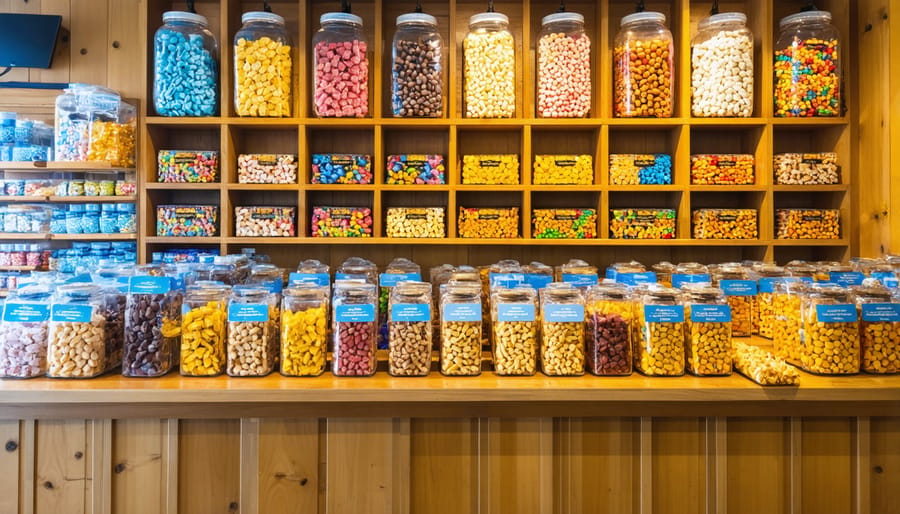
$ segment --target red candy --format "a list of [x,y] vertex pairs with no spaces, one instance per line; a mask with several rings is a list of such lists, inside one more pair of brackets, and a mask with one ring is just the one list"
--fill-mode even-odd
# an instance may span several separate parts
[[320,117],[364,117],[368,115],[368,69],[367,44],[361,41],[331,42],[316,43],[315,50],[314,104],[315,114]]
[[375,371],[375,322],[338,322],[335,332],[335,345],[333,357],[333,373],[338,376],[365,376],[372,375]]

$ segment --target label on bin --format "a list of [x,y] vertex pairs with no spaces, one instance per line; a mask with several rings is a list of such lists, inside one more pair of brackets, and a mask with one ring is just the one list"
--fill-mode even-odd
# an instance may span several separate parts
[[497,286],[511,288],[513,288],[519,285],[526,283],[526,276],[522,273],[489,273],[489,282],[492,287]]
[[241,304],[231,303],[228,308],[228,322],[267,322],[269,319],[269,306],[265,304]]
[[482,321],[481,304],[445,304],[443,307],[443,321],[462,322],[478,322]]
[[616,273],[614,278],[617,283],[633,286],[649,283],[656,283],[657,279],[655,272],[636,272],[634,273]]
[[535,307],[531,304],[501,304],[497,306],[497,320],[501,322],[531,322],[535,321]]
[[882,303],[874,304],[862,304],[862,320],[868,322],[900,322],[900,304],[894,303]]
[[887,287],[892,288],[897,288],[900,282],[895,274],[891,272],[872,272],[871,277],[876,279],[880,282]]
[[552,304],[544,306],[543,315],[544,321],[551,322],[584,322],[585,318],[585,309],[583,305]]
[[283,291],[283,280],[277,278],[270,280],[259,283],[271,293],[276,294],[281,294]]
[[562,281],[573,285],[576,287],[588,287],[596,285],[599,283],[599,277],[595,274],[582,274],[562,273]]
[[752,280],[726,280],[720,280],[720,286],[727,297],[728,296],[753,296],[757,294],[757,283]]
[[335,274],[335,280],[359,280],[368,281],[369,279],[368,275],[364,274],[355,274],[341,273],[339,272]]
[[483,160],[479,160],[479,166],[482,167],[498,167],[502,164],[500,160],[490,159],[485,159]]
[[92,319],[94,307],[90,305],[70,304],[55,304],[51,306],[51,321],[58,322],[90,323]]
[[132,294],[165,294],[169,293],[172,287],[172,279],[169,277],[147,276],[134,276],[129,278],[128,292]]
[[780,283],[789,282],[796,282],[798,278],[794,277],[765,277],[759,279],[759,293],[774,293],[774,289],[776,284]]
[[801,163],[804,164],[820,165],[824,163],[824,158],[819,154],[803,154],[801,159]]
[[732,168],[737,165],[737,161],[731,158],[724,159],[718,159],[716,166],[720,168]]
[[35,304],[7,303],[4,308],[2,320],[5,322],[43,322],[49,319],[50,310],[49,305],[43,304]]
[[690,307],[691,314],[690,315],[692,322],[701,323],[727,323],[732,321],[732,318],[730,306],[725,305],[692,304]]
[[553,277],[549,275],[539,274],[525,274],[525,283],[533,288],[537,290],[543,289],[549,284],[553,282]]
[[832,282],[845,287],[861,285],[865,278],[864,274],[860,272],[851,271],[849,272],[830,272],[829,279]]
[[850,304],[835,304],[833,305],[816,305],[816,313],[818,322],[829,323],[848,323],[858,321],[856,305]]
[[711,279],[709,274],[672,274],[672,288],[680,288],[682,285],[692,283],[709,283]]
[[652,167],[656,165],[656,161],[655,157],[644,157],[642,158],[635,158],[633,161],[634,166],[640,168]]
[[653,323],[679,323],[685,321],[684,308],[679,305],[644,305],[644,313],[646,322]]
[[338,322],[375,322],[375,306],[371,304],[365,304],[363,305],[340,305],[335,307],[335,320]]
[[560,167],[574,167],[577,163],[578,162],[574,159],[556,159],[558,160],[554,160],[554,162],[555,166]]
[[395,322],[427,322],[431,320],[430,311],[430,306],[427,304],[416,304],[400,303],[391,306],[390,321]]
[[380,287],[394,287],[398,283],[402,281],[421,281],[421,273],[382,273],[380,276]]
[[325,273],[304,273],[292,272],[289,276],[289,284],[293,284],[312,283],[321,286],[328,286],[330,282],[329,274]]

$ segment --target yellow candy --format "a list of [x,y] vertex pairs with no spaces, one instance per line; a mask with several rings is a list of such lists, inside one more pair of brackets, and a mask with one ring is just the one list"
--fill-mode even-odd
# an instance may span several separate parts
[[463,169],[462,174],[463,184],[496,185],[519,185],[519,163],[518,156],[514,154],[503,154],[501,155],[464,155],[463,160]]
[[534,162],[533,183],[537,185],[543,185],[547,184],[556,185],[568,184],[573,185],[592,185],[594,180],[594,173],[591,155],[537,155]]
[[253,41],[240,38],[235,46],[236,77],[236,111],[239,116],[279,117],[291,117],[292,66],[291,47],[266,37]]
[[221,374],[223,370],[225,359],[225,323],[227,316],[224,302],[210,302],[203,306],[193,308],[184,315],[182,320],[181,367],[182,374],[196,376],[209,376]]
[[316,307],[294,312],[286,310],[283,314],[281,328],[281,373],[290,376],[317,376],[323,372],[326,364],[327,342],[327,315],[325,307]]
[[91,139],[87,157],[87,161],[98,161],[107,162],[116,167],[131,168],[135,166],[135,128],[134,124],[99,121],[94,121],[91,125]]

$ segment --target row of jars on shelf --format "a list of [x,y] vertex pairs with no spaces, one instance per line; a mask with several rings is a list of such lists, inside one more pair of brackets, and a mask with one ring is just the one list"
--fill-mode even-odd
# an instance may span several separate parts
[[[784,17],[775,47],[774,80],[774,115],[786,117],[840,116],[841,112],[841,77],[839,36],[829,12],[814,10]],[[171,10],[163,15],[164,25],[156,32],[154,46],[154,101],[156,113],[163,116],[212,116],[218,112],[218,44],[203,15]],[[692,115],[699,117],[750,117],[753,112],[754,84],[754,39],[743,13],[720,13],[702,20],[692,43]],[[672,117],[674,110],[674,42],[663,13],[641,12],[623,17],[614,44],[613,112],[616,117]],[[234,37],[234,109],[238,116],[292,116],[292,48],[283,17],[267,12],[247,12],[242,15],[243,26]],[[361,17],[348,13],[325,13],[312,40],[312,105],[316,117],[366,117],[369,113],[369,52]],[[537,116],[551,118],[589,117],[592,106],[591,40],[585,31],[583,14],[560,12],[544,17],[537,43]],[[464,116],[474,118],[506,118],[515,116],[517,99],[515,41],[506,15],[494,11],[472,15],[463,45]],[[422,12],[399,15],[391,50],[391,111],[395,117],[441,117],[445,112],[444,46],[435,17]]]

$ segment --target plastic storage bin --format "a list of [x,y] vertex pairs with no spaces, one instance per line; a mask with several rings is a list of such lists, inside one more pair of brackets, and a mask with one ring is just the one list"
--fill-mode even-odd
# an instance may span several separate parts
[[180,347],[181,325],[181,312],[184,294],[177,288],[174,279],[175,270],[158,265],[143,265],[136,268],[133,275],[129,279],[128,294],[125,313],[125,333],[122,374],[131,377],[155,377],[168,373],[174,364],[176,353]]
[[386,236],[392,238],[444,238],[446,233],[445,218],[445,209],[441,207],[393,207],[387,209],[386,218]]
[[747,154],[700,154],[691,156],[691,183],[695,185],[751,185],[755,183],[755,159],[753,155]]
[[284,290],[281,310],[280,373],[286,376],[319,376],[325,371],[328,343],[329,285],[308,284],[295,285]]
[[732,374],[732,313],[722,290],[714,287],[694,287],[687,290],[685,313],[685,338],[686,364],[689,372],[698,376],[723,376]]
[[451,282],[441,287],[440,314],[440,367],[442,374],[450,376],[475,376],[481,374],[482,336],[482,309],[481,290],[478,284]]
[[399,283],[391,289],[388,310],[388,363],[389,373],[394,376],[426,376],[430,373],[432,345],[432,292],[430,282],[404,281]]
[[584,374],[585,366],[585,299],[580,290],[571,284],[553,283],[540,291],[541,335],[540,356],[542,373],[549,376],[579,376]]
[[90,378],[100,375],[106,370],[105,319],[102,314],[103,292],[99,285],[76,283],[59,286],[52,299],[48,340],[47,375],[51,377],[64,378]]
[[610,226],[610,237],[614,239],[674,239],[676,232],[676,212],[671,209],[612,209],[611,213]]
[[44,375],[47,369],[48,334],[50,319],[50,305],[51,293],[49,287],[38,285],[21,287],[8,297],[2,309],[2,321],[0,321],[0,377],[9,378],[31,378]]
[[672,289],[656,287],[648,290],[643,294],[637,306],[636,324],[635,330],[640,339],[635,341],[635,368],[643,374],[651,376],[679,376],[684,374],[685,364],[684,330],[685,314],[680,293]]
[[224,373],[226,364],[226,342],[228,310],[227,309],[230,287],[216,282],[199,281],[188,287],[184,300],[182,323],[180,357],[180,373],[186,376],[215,376]]
[[266,287],[258,284],[236,286],[232,288],[227,315],[226,374],[233,377],[264,376],[274,371],[279,349],[278,310],[278,296]]
[[590,185],[594,183],[593,157],[589,155],[535,155],[533,166],[533,183],[537,185]]
[[860,342],[859,319],[856,305],[852,302],[846,289],[838,287],[813,285],[804,301],[803,312],[803,328],[804,338],[801,345],[800,364],[804,370],[812,373],[833,375],[842,374],[854,374],[860,372],[860,359],[861,351]]
[[499,375],[507,375],[526,376],[535,374],[537,365],[538,338],[535,291],[529,287],[511,288],[499,287],[491,295],[492,329],[492,349],[495,372]]
[[672,185],[672,157],[667,154],[611,154],[609,161],[609,184],[614,185]]
[[594,375],[603,376],[630,375],[632,371],[632,326],[634,319],[634,305],[627,287],[616,285],[605,285],[590,288],[587,292],[586,307],[587,330],[586,341],[586,358],[587,370]]
[[464,155],[462,161],[462,183],[466,185],[516,185],[520,183],[520,176],[518,155],[512,154],[498,154],[494,155]]
[[597,237],[597,213],[595,209],[585,208],[578,208],[574,209],[534,209],[532,213],[533,237],[537,239],[591,239]]
[[839,184],[840,177],[837,153],[831,152],[824,152],[822,153],[791,153],[775,154],[774,159],[774,175],[775,183],[781,185],[818,185]]
[[312,166],[312,174],[311,183],[316,184],[371,184],[373,179],[371,164],[371,156],[356,154],[352,155],[330,154],[313,154],[311,158]]
[[776,209],[775,217],[776,233],[776,239],[840,239],[840,211],[835,209]]
[[313,208],[311,223],[311,237],[372,237],[372,221],[371,210],[367,207],[339,207],[317,206]]
[[756,239],[758,235],[758,217],[756,209],[698,209],[693,212],[692,218],[693,232],[693,239]]
[[235,206],[235,236],[240,237],[294,237],[296,233],[296,208],[290,207]]
[[468,208],[460,206],[458,222],[459,238],[519,238],[519,207],[501,208]]
[[334,349],[332,373],[336,376],[369,376],[375,373],[376,367],[377,299],[376,286],[372,284],[358,283],[337,280],[335,284],[333,304],[333,345]]

